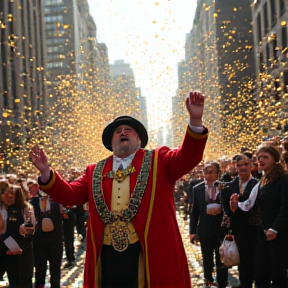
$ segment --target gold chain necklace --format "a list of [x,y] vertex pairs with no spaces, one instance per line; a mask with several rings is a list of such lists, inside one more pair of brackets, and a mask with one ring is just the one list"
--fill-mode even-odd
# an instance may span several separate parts
[[107,173],[103,176],[106,177],[115,179],[118,183],[121,183],[127,176],[136,171],[135,167],[131,165],[130,165],[125,169],[119,169],[119,167],[117,171],[111,171]]
[[152,159],[153,151],[145,150],[145,155],[142,164],[140,172],[138,175],[137,182],[132,194],[129,202],[126,209],[122,211],[121,215],[113,213],[109,210],[105,202],[104,197],[102,186],[102,175],[105,164],[107,159],[100,161],[96,166],[94,170],[92,179],[94,199],[97,211],[101,219],[104,224],[111,224],[111,228],[112,244],[115,250],[119,252],[125,251],[129,247],[128,228],[128,223],[130,223],[137,213],[143,196],[147,185],[151,164]]

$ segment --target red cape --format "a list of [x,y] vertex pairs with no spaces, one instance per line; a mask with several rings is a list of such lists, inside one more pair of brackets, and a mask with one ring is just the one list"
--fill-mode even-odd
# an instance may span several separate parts
[[[166,147],[160,147],[153,152],[152,162],[147,186],[138,211],[132,222],[138,234],[142,247],[145,263],[145,269],[146,287],[157,288],[191,288],[191,282],[186,255],[176,218],[174,202],[174,186],[176,181],[195,167],[201,161],[206,142],[207,136],[193,133],[188,128],[182,144],[178,149],[170,149]],[[96,288],[96,264],[100,256],[104,226],[95,205],[92,188],[92,177],[96,163],[87,167],[85,174],[78,180],[70,184],[63,180],[59,174],[54,173],[51,181],[46,185],[40,188],[46,192],[56,201],[64,205],[81,205],[88,202],[90,215],[87,236],[87,247],[85,263],[84,288]],[[132,163],[137,172],[130,174],[130,194],[134,189],[141,166],[144,153],[144,149],[138,149]],[[112,179],[104,177],[102,181],[104,197],[108,207],[110,208],[112,188]],[[104,168],[103,174],[112,170],[112,157],[110,157]]]

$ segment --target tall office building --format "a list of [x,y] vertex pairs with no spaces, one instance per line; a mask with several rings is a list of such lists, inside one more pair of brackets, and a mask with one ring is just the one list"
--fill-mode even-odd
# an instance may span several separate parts
[[[113,97],[117,103],[121,103],[123,109],[121,113],[125,113],[139,119],[143,118],[142,117],[142,113],[140,105],[139,94],[139,90],[137,91],[135,84],[135,79],[133,70],[130,66],[130,64],[124,62],[124,60],[115,60],[114,64],[110,64],[110,92]],[[112,117],[117,116],[118,111],[115,111]]]
[[57,87],[63,78],[68,75],[76,77],[74,83],[81,90],[85,89],[81,85],[81,81],[89,78],[90,82],[97,83],[94,87],[104,90],[100,87],[99,78],[108,80],[108,73],[109,69],[108,64],[107,48],[105,44],[101,44],[97,43],[96,34],[97,28],[92,16],[90,14],[87,0],[45,0],[45,22],[46,32],[47,54],[47,78],[49,82],[49,94],[50,104],[54,103],[57,99]]
[[288,111],[287,107],[288,79],[288,31],[287,27],[288,23],[288,0],[254,0],[252,4],[253,26],[256,66],[255,68],[257,77],[257,87],[256,91],[257,99],[261,102],[262,114],[259,125],[263,133],[263,137],[272,137],[288,131]]
[[145,126],[148,132],[149,127],[148,126],[148,121],[147,106],[146,97],[142,95],[141,88],[139,87],[140,88],[136,88],[137,93],[138,93],[137,97],[139,98],[141,113],[141,119],[140,119],[144,126]]
[[258,74],[266,71],[276,77],[279,76],[279,70],[281,61],[286,62],[287,55],[288,35],[287,27],[288,15],[288,0],[254,0],[252,5],[253,25],[253,32],[255,49],[254,49],[256,61],[256,74]]
[[[229,116],[233,113],[240,117],[244,109],[238,111],[234,105],[247,82],[255,79],[254,54],[253,49],[251,0],[198,0],[192,29],[186,37],[185,58],[178,66],[179,74],[179,84],[178,97],[182,98],[186,97],[191,89],[201,91],[206,97],[206,114],[204,114],[204,121],[208,122],[214,128],[210,135],[207,152],[213,152],[207,158],[213,157],[213,154],[224,153],[227,148],[223,143],[229,143],[231,135],[226,131],[231,131]],[[180,137],[178,140],[177,146],[181,143]],[[184,119],[181,126],[184,126]],[[223,151],[216,151],[219,149]]]
[[16,0],[12,1],[6,0],[1,0],[0,5],[0,104],[0,139],[9,141],[15,149],[21,144],[25,135],[25,127],[36,125],[41,125],[46,108],[47,94],[46,80],[44,70],[46,63],[43,2],[42,0]]

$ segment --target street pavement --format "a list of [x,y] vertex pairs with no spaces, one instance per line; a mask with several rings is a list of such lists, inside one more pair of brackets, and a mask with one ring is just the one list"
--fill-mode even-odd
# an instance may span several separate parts
[[[201,250],[199,245],[191,245],[189,238],[188,222],[183,220],[183,219],[177,212],[177,218],[180,230],[185,248],[187,254],[189,265],[190,274],[193,287],[203,287],[204,281],[203,277],[202,260]],[[62,270],[62,274],[61,283],[62,287],[81,288],[83,285],[83,277],[84,261],[86,248],[86,244],[76,237],[75,242],[75,254],[76,258],[75,265],[67,269],[63,268],[66,262],[65,252],[63,253]],[[237,266],[232,268],[233,269],[229,269],[229,287],[234,286],[239,286]],[[4,278],[5,281],[0,282],[0,287],[7,287],[8,283],[6,276]],[[47,268],[46,288],[50,287],[49,281],[49,271]]]
[[[184,245],[188,260],[191,279],[193,287],[203,287],[204,283],[203,269],[202,262],[202,257],[200,245],[195,245],[190,243],[189,236],[189,225],[187,221],[184,221],[182,217],[177,213],[177,218]],[[240,285],[238,275],[238,271],[237,267],[232,267],[229,271],[229,279],[228,277],[229,285],[227,288],[232,287],[237,287]],[[216,276],[216,272],[214,276]]]

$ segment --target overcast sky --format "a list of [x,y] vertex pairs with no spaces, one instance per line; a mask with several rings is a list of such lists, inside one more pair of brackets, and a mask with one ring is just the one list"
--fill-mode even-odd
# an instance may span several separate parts
[[177,63],[186,57],[184,48],[186,35],[191,30],[197,2],[197,0],[116,0],[88,0],[91,14],[94,18],[97,28],[97,38],[98,42],[105,42],[108,48],[108,55],[110,63],[118,59],[124,59],[126,63],[130,64],[134,72],[137,87],[141,87],[142,94],[147,97],[147,102],[149,117],[149,124],[154,125],[159,125],[159,120],[164,122],[171,117],[171,97],[175,95],[177,87]]

